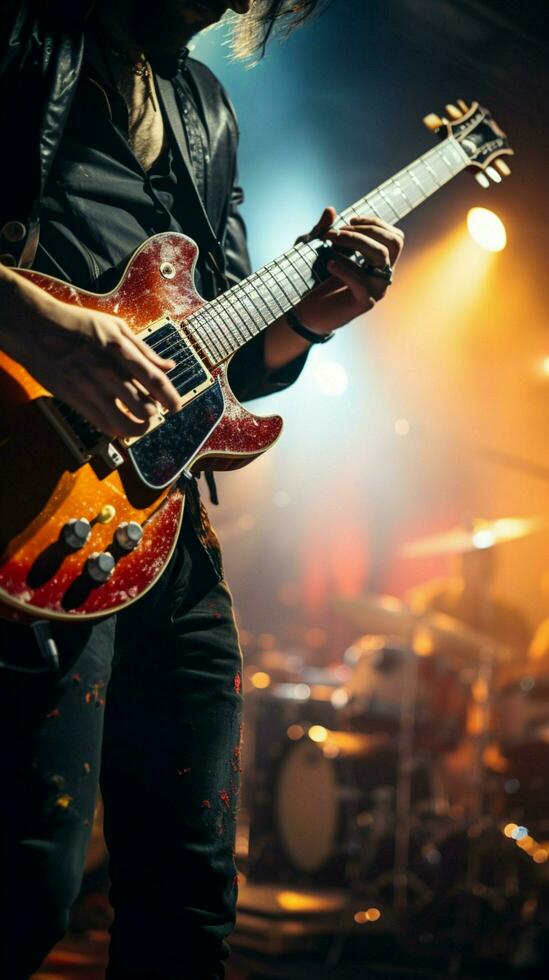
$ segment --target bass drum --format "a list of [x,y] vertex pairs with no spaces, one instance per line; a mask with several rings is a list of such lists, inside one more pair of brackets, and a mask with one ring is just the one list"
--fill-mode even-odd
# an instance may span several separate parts
[[[361,875],[369,874],[371,880],[392,871],[394,856],[395,810],[398,757],[393,741],[386,736],[373,736],[343,731],[330,731],[321,746],[306,736],[291,746],[283,756],[276,775],[273,805],[274,832],[281,866],[285,868],[285,878],[305,883],[345,888],[349,883],[350,859],[355,867],[358,854]],[[418,815],[412,819],[422,834],[427,830],[427,822],[419,814],[429,810],[429,780],[424,765],[417,762],[413,773],[412,792],[412,807]]]

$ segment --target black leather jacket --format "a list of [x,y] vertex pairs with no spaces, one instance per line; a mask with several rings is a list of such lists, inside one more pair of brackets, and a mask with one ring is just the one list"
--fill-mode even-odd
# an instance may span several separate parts
[[[86,22],[93,6],[92,0],[0,0],[0,225],[0,262],[25,267],[32,265],[39,234],[41,201],[57,150],[63,135],[83,63]],[[198,242],[202,254],[211,250],[230,284],[249,274],[250,269],[245,230],[239,211],[242,194],[235,181],[238,128],[234,111],[223,88],[207,67],[191,58],[180,67],[200,106],[210,145],[210,160],[202,237],[193,227],[193,236]],[[265,395],[285,388],[297,378],[306,360],[305,354],[278,372],[268,375],[264,367],[263,346],[264,334],[260,333],[240,351],[231,364],[231,382],[238,397],[243,400]],[[210,299],[216,290],[213,278],[203,294]],[[173,83],[177,95],[177,72]]]
[[[25,0],[17,4],[0,4],[0,10],[12,7],[12,24],[0,53],[0,133],[4,135],[4,145],[0,154],[0,230],[9,232],[0,244],[0,252],[12,254],[16,265],[31,265],[38,231],[41,198],[66,124],[82,65],[84,33],[90,0],[36,4]],[[242,195],[234,183],[238,132],[235,114],[226,94],[209,69],[189,58],[182,69],[199,102],[209,138],[211,157],[205,207],[214,238],[199,245],[222,244],[216,260],[226,261],[229,278],[239,279],[249,271],[245,234],[238,210]]]

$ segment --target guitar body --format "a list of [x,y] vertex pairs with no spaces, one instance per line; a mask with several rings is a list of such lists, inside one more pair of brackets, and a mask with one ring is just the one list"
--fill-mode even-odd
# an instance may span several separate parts
[[[249,413],[235,398],[227,380],[227,362],[216,367],[185,337],[185,368],[190,360],[198,372],[196,386],[186,393],[179,413],[167,416],[145,436],[126,445],[108,443],[104,436],[88,454],[65,420],[55,412],[55,401],[19,364],[0,354],[0,616],[22,622],[38,619],[85,620],[105,616],[140,598],[159,579],[173,552],[183,517],[184,495],[182,472],[236,468],[247,464],[267,450],[279,437],[283,421],[277,416],[261,418]],[[195,290],[193,274],[197,256],[196,244],[181,234],[169,233],[150,238],[132,258],[119,285],[108,294],[96,295],[28,270],[20,273],[63,302],[121,316],[136,334],[160,329],[177,336],[181,349],[184,320],[206,304]],[[97,582],[89,571],[89,556],[108,551],[115,559],[114,570],[107,581]],[[81,548],[67,545],[64,531],[71,520],[84,519],[92,525],[89,539]],[[120,547],[116,532],[120,525],[131,521],[140,524],[144,536],[132,551]]]

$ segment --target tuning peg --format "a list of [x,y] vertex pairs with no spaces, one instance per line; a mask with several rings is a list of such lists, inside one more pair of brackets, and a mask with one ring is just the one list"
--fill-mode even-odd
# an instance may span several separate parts
[[423,118],[423,123],[429,130],[433,132],[437,130],[442,127],[443,121],[438,115],[434,113],[430,113]]
[[500,173],[493,166],[488,166],[486,169],[486,173],[490,179],[492,179],[495,183],[499,183],[502,181],[502,177]]
[[489,188],[490,184],[489,180],[484,173],[480,172],[475,174],[475,178],[479,184],[483,189]]
[[504,160],[500,158],[495,161],[495,166],[503,176],[509,176],[511,173],[511,169],[508,164]]
[[464,100],[458,98],[457,103],[457,104],[462,112],[464,114],[468,112],[469,108],[467,104]]
[[447,115],[450,119],[457,120],[461,119],[462,113],[458,107],[452,104],[447,104],[445,107],[445,111]]

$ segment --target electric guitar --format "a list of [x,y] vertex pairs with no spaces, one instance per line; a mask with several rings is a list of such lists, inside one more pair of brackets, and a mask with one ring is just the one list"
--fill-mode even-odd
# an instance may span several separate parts
[[[184,512],[185,478],[206,469],[229,469],[244,466],[272,446],[282,432],[282,418],[251,415],[235,398],[228,383],[227,366],[234,353],[325,279],[330,246],[320,240],[301,242],[209,303],[196,293],[192,276],[198,253],[196,244],[182,234],[164,233],[147,240],[132,257],[118,286],[107,294],[97,295],[32,271],[18,270],[23,276],[66,303],[119,315],[153,349],[177,362],[168,375],[182,398],[179,412],[154,416],[146,433],[136,438],[110,440],[38,384],[21,365],[0,354],[0,615],[17,621],[84,620],[102,617],[138,599],[159,579],[173,551]],[[483,187],[511,172],[503,157],[512,153],[505,135],[484,107],[460,105],[446,107],[446,118],[425,116],[425,124],[442,138],[438,144],[339,215],[336,227],[357,214],[372,213],[394,224],[465,169],[473,169]]]

